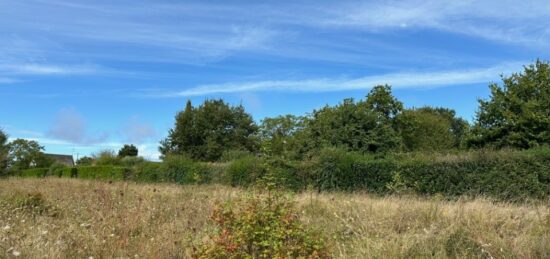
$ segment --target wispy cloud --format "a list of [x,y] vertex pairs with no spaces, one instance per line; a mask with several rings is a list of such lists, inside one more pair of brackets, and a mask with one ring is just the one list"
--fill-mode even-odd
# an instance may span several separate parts
[[505,42],[535,44],[545,47],[550,47],[549,39],[550,39],[550,6],[545,0],[527,0],[520,3],[512,0],[495,1],[475,1],[471,0],[461,1],[415,0],[406,0],[402,1],[370,1],[366,3],[344,4],[318,22],[320,24],[338,26],[349,26],[377,31],[394,28],[403,29],[435,29],[464,34],[496,41]]
[[76,75],[95,74],[99,73],[103,71],[102,69],[96,66],[86,65],[75,65],[71,66],[67,65],[40,64],[35,63],[19,64],[0,64],[0,72],[5,73],[21,75]]
[[198,86],[177,92],[148,95],[155,97],[202,96],[213,94],[243,92],[266,91],[317,92],[330,92],[354,90],[369,89],[376,85],[385,84],[391,84],[395,89],[404,88],[428,88],[467,84],[482,83],[488,83],[498,79],[499,75],[506,74],[520,70],[523,63],[513,62],[507,64],[484,68],[461,70],[426,72],[403,72],[369,76],[357,78],[325,78],[301,80],[278,80],[235,83],[214,84]]

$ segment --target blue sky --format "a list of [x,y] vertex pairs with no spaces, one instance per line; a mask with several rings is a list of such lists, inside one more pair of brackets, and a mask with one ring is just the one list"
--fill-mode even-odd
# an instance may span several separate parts
[[242,103],[256,120],[281,114],[304,114],[327,104],[336,104],[345,97],[363,98],[373,85],[385,83],[392,85],[396,96],[408,107],[428,105],[449,107],[471,121],[477,108],[477,98],[487,98],[489,82],[498,82],[501,74],[507,75],[540,58],[546,61],[550,54],[550,4],[545,0],[507,1],[413,1],[139,1],[0,0],[0,126],[13,138],[35,139],[45,146],[47,152],[86,155],[102,149],[118,149],[124,143],[135,143],[146,158],[158,159],[157,145],[173,124],[175,113],[183,108],[188,98],[196,105],[208,98],[222,98],[233,104]]

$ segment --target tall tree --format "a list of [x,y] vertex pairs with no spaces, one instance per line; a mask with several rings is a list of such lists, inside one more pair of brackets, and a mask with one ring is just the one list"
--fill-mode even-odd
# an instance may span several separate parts
[[39,143],[35,141],[22,139],[16,139],[8,144],[9,151],[8,152],[8,157],[10,161],[10,166],[14,171],[27,169],[33,167],[47,167],[51,165],[53,161],[45,156],[42,152],[44,149],[44,147],[39,145]]
[[222,100],[208,100],[195,109],[188,100],[185,110],[176,115],[175,127],[169,131],[168,137],[161,142],[160,152],[164,155],[172,153],[179,154],[187,154],[196,159],[210,161],[214,161],[220,158],[224,151],[238,149],[242,150],[255,151],[257,148],[257,140],[254,134],[259,130],[250,115],[246,113],[242,105],[236,106],[231,106],[227,104]]
[[138,149],[136,146],[132,145],[125,144],[118,152],[118,157],[124,158],[125,157],[134,157],[138,156]]
[[472,133],[468,143],[472,146],[482,147],[487,146],[499,148],[504,147],[527,148],[550,144],[550,63],[538,60],[533,64],[524,67],[523,73],[515,73],[508,77],[502,77],[502,87],[495,83],[490,85],[491,95],[488,100],[479,100],[480,107],[476,115],[476,121],[471,133]]

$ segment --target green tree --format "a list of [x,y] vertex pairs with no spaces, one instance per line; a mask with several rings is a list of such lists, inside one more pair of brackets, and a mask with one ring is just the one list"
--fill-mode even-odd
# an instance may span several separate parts
[[285,115],[272,118],[265,118],[261,123],[259,132],[261,143],[262,151],[270,155],[284,156],[296,148],[296,144],[295,135],[303,129],[306,120],[304,117],[291,115]]
[[6,175],[7,173],[8,161],[8,154],[9,148],[7,145],[8,137],[6,133],[0,128],[0,176]]
[[118,152],[118,156],[122,158],[127,157],[134,157],[138,156],[138,149],[137,147],[133,145],[129,145],[125,144]]
[[362,100],[357,102],[350,98],[346,99],[338,105],[333,107],[327,106],[319,110],[315,110],[309,120],[305,129],[305,134],[308,140],[306,145],[308,150],[317,149],[328,146],[337,146],[344,147],[348,150],[366,152],[385,152],[397,149],[401,144],[400,136],[395,129],[394,121],[396,116],[401,113],[403,105],[391,93],[391,86],[375,86],[367,96],[366,100]]
[[387,85],[378,85],[373,88],[367,96],[366,103],[367,109],[380,115],[384,118],[388,120],[395,118],[398,114],[402,112],[403,108],[403,104],[393,96],[391,90],[391,86]]
[[538,60],[533,64],[524,67],[523,73],[515,73],[508,77],[502,77],[502,87],[495,83],[490,85],[491,95],[489,100],[479,100],[480,107],[476,115],[476,120],[468,142],[470,146],[479,147],[489,146],[499,148],[505,147],[528,148],[550,144],[550,63]]
[[44,147],[39,145],[39,143],[35,141],[22,139],[16,139],[8,144],[8,156],[10,163],[10,168],[15,171],[23,170],[34,167],[49,167],[54,161],[46,157],[42,151],[44,150]]
[[217,161],[226,150],[242,150],[255,151],[257,148],[257,139],[255,135],[258,129],[251,116],[245,112],[243,105],[235,106],[231,106],[227,104],[222,100],[207,100],[203,104],[196,108],[192,106],[188,100],[185,110],[176,115],[175,127],[169,131],[169,135],[165,140],[161,141],[160,151],[164,156],[168,154],[187,154],[194,159],[209,161]]
[[396,117],[396,121],[403,143],[405,150],[410,151],[428,151],[443,150],[460,147],[464,136],[468,128],[468,124],[465,120],[456,117],[453,110],[442,108],[424,107],[417,109],[404,110],[400,115]]

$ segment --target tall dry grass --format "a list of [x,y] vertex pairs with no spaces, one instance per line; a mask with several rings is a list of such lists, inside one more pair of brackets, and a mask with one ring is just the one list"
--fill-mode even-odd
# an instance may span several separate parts
[[[173,258],[188,257],[192,252],[193,246],[203,242],[214,229],[208,217],[214,202],[228,200],[245,195],[245,191],[222,186],[181,186],[165,184],[139,184],[124,182],[106,182],[51,178],[41,179],[12,179],[0,180],[0,257],[43,258],[101,258],[120,257]],[[364,194],[325,194],[303,193],[294,197],[304,223],[320,230],[325,234],[334,257],[359,258],[550,258],[550,203],[526,204],[496,203],[482,199],[454,201],[408,197],[375,197]]]

